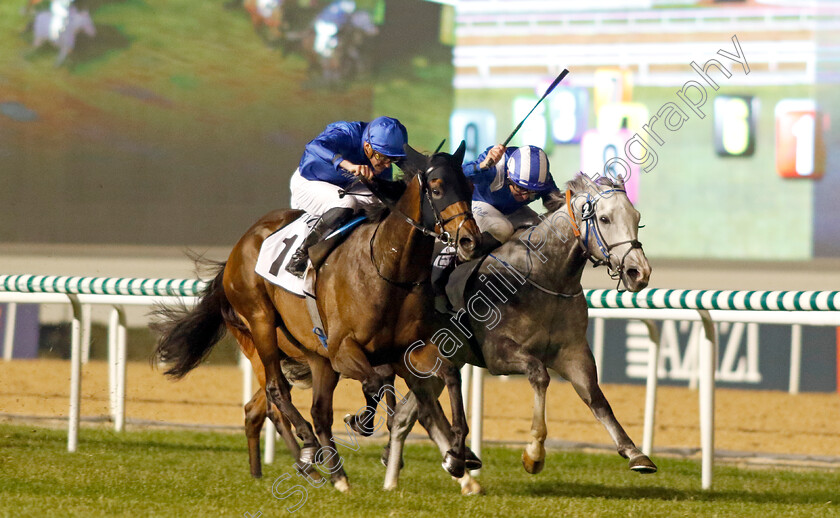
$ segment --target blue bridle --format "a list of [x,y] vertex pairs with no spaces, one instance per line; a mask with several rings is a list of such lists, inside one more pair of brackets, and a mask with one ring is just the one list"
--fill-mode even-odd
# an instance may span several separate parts
[[[581,208],[581,221],[585,228],[583,233],[575,220],[571,202],[571,190],[567,191],[566,195],[567,203],[567,209],[575,227],[575,235],[579,244],[582,248],[585,258],[591,261],[594,267],[606,265],[611,278],[617,279],[620,286],[621,276],[624,270],[624,262],[627,256],[633,249],[642,248],[642,244],[636,239],[627,240],[610,244],[603,237],[598,223],[596,203],[604,195],[614,193],[626,193],[625,189],[612,188],[604,191],[599,191],[598,196],[594,197],[589,192],[585,193],[585,201]],[[614,270],[609,261],[612,249],[623,244],[631,245],[621,258],[618,265]],[[605,259],[596,259],[589,250],[589,244],[590,232],[594,236],[596,244]],[[576,193],[575,197],[580,195]]]

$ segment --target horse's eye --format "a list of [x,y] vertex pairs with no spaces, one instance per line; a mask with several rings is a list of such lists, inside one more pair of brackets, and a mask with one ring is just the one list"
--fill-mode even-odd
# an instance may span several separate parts
[[611,223],[610,222],[609,218],[605,216],[601,216],[599,219],[602,223],[607,224]]
[[440,197],[441,195],[442,194],[440,189],[433,188],[432,191],[432,195],[436,197]]

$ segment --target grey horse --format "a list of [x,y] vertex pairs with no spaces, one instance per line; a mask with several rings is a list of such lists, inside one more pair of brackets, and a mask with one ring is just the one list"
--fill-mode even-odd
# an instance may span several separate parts
[[[531,474],[539,473],[544,467],[546,434],[545,400],[550,368],[570,382],[577,393],[607,430],[622,457],[628,458],[630,469],[644,474],[657,471],[655,464],[638,449],[619,423],[597,382],[596,365],[586,338],[588,310],[581,284],[582,273],[588,258],[596,265],[606,265],[613,277],[634,293],[647,286],[651,268],[637,239],[640,216],[628,199],[622,183],[600,178],[597,184],[581,173],[566,184],[566,193],[556,191],[544,202],[548,211],[537,225],[517,232],[512,239],[494,251],[486,258],[466,285],[461,303],[452,302],[459,311],[449,322],[443,321],[436,343],[442,353],[459,366],[467,363],[487,368],[492,375],[526,375],[535,393],[531,438],[522,455],[523,467]],[[449,427],[437,399],[443,387],[428,373],[415,372],[422,380],[398,409],[391,425],[391,438],[382,456],[387,468],[384,489],[397,488],[404,441],[418,416],[439,425],[427,427],[430,436],[444,452],[450,448]],[[476,493],[481,487],[467,475],[460,481],[463,493]],[[462,338],[472,335],[472,345]]]
[[90,37],[95,36],[96,30],[91,17],[87,10],[78,11],[72,4],[63,24],[59,23],[59,26],[64,25],[58,30],[51,26],[55,21],[60,22],[60,20],[54,20],[54,13],[49,10],[40,12],[35,18],[33,28],[33,48],[38,49],[47,41],[58,47],[59,53],[54,64],[59,67],[66,59],[75,46],[76,37],[79,32],[83,32]]

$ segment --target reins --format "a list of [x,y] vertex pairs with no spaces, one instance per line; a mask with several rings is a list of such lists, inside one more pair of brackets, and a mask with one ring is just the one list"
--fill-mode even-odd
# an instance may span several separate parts
[[573,298],[583,294],[583,287],[578,292],[570,294],[551,290],[541,285],[532,279],[531,280],[531,275],[533,268],[533,264],[530,255],[530,249],[526,247],[529,264],[528,272],[524,274],[517,269],[512,265],[503,259],[491,253],[487,255],[494,258],[507,268],[519,274],[527,282],[538,290],[550,295],[562,298]]

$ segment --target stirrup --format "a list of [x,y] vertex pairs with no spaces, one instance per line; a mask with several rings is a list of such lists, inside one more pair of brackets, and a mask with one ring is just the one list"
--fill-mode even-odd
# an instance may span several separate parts
[[308,256],[307,252],[302,250],[299,248],[293,255],[285,268],[287,272],[297,277],[302,279],[306,270],[308,260]]

